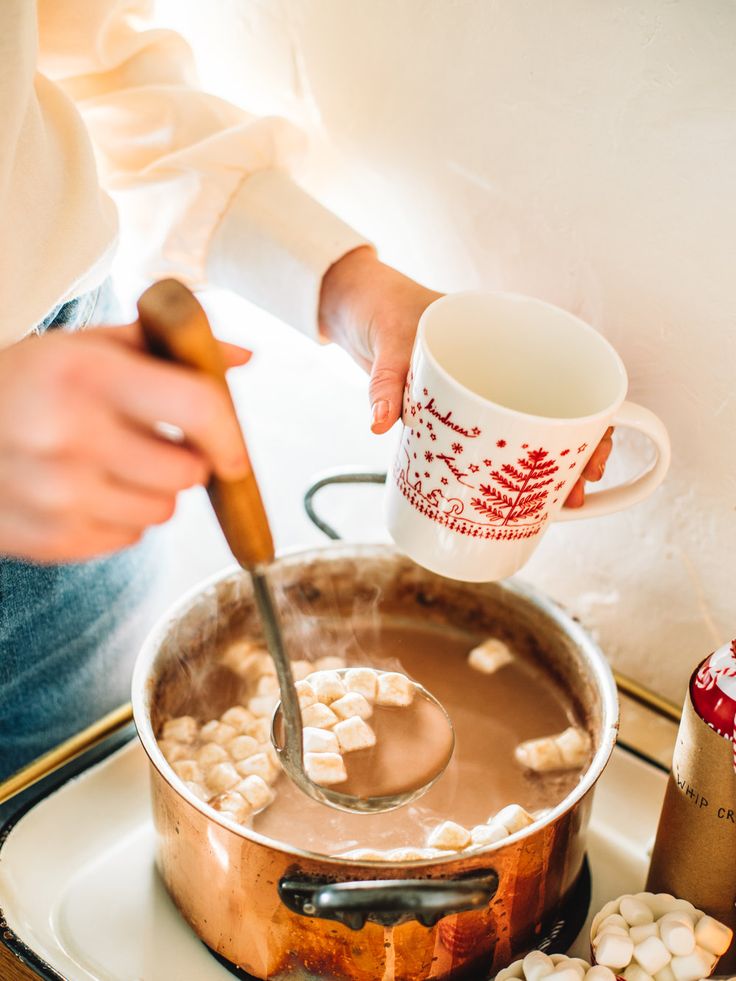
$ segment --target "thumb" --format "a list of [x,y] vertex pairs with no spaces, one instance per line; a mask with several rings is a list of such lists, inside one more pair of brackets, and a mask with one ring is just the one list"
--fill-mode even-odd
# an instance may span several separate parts
[[389,348],[378,352],[371,371],[369,386],[369,394],[372,411],[371,430],[377,434],[383,434],[391,428],[400,416],[403,397],[403,391],[409,368],[409,361],[406,354]]

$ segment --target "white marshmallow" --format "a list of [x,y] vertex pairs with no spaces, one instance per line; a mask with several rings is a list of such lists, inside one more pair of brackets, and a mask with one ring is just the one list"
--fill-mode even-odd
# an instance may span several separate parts
[[494,638],[490,638],[470,651],[468,658],[468,664],[477,671],[486,674],[491,674],[513,661],[514,657],[507,645],[501,640]]
[[595,936],[599,931],[599,925],[605,918],[613,914],[620,915],[618,912],[618,903],[616,900],[612,900],[604,904],[604,905],[594,917],[591,926],[591,936]]
[[506,827],[499,823],[487,823],[489,824],[477,825],[470,830],[473,845],[480,846],[486,846],[502,840],[508,836],[508,831]]
[[251,813],[251,808],[248,802],[241,794],[234,790],[229,790],[214,797],[210,804],[216,811],[231,815],[233,820],[239,822],[245,819]]
[[657,924],[654,922],[645,924],[633,926],[627,931],[631,937],[635,945],[640,943],[650,937],[657,937],[659,933]]
[[516,981],[525,977],[522,966],[522,960],[517,960],[496,975],[494,981]]
[[248,710],[245,706],[236,705],[230,708],[223,713],[220,719],[222,723],[232,726],[238,733],[244,733],[254,720],[254,716]]
[[167,761],[171,764],[179,760],[190,758],[192,754],[190,746],[184,743],[171,739],[161,739],[158,743],[159,748]]
[[172,769],[182,780],[187,782],[202,783],[204,780],[204,775],[202,769],[196,761],[189,759],[187,760],[179,760],[172,765]]
[[654,977],[654,981],[676,981],[676,978],[669,965],[667,965],[658,972]]
[[572,967],[561,965],[552,972],[552,973],[546,976],[551,980],[554,979],[554,981],[580,981],[582,975]]
[[589,750],[590,741],[588,733],[576,726],[572,726],[558,734],[555,740],[565,766],[571,768],[581,767],[586,761]]
[[514,753],[515,758],[519,764],[535,772],[548,772],[561,769],[563,765],[562,756],[554,737],[549,736],[525,741],[516,746]]
[[534,823],[534,820],[528,812],[518,804],[510,804],[503,808],[494,816],[488,822],[499,823],[506,827],[509,833],[512,834]]
[[587,971],[590,967],[589,963],[583,959],[578,957],[570,957],[564,962],[564,966],[568,968],[572,968],[577,971],[581,980],[583,979]]
[[414,685],[408,677],[396,672],[385,672],[377,676],[377,682],[376,703],[380,705],[406,707],[410,705],[414,699],[415,689]]
[[311,686],[319,702],[329,705],[336,700],[344,696],[346,692],[344,684],[340,675],[335,671],[319,671],[310,674],[307,680]]
[[671,911],[687,915],[693,925],[699,918],[701,914],[692,903],[684,899],[678,898],[673,898],[672,902]]
[[314,783],[327,786],[344,782],[347,778],[347,773],[342,755],[334,753],[304,753],[304,764],[307,775]]
[[243,734],[235,737],[226,747],[232,758],[237,761],[245,759],[255,754],[258,750],[259,745],[256,739],[251,736]]
[[381,861],[385,860],[385,852],[364,848],[358,848],[341,853],[338,857],[359,861]]
[[206,771],[205,778],[207,786],[217,793],[222,793],[232,788],[238,783],[240,778],[238,772],[232,763],[226,762],[217,763]]
[[671,953],[659,937],[651,936],[635,945],[633,955],[635,960],[644,970],[648,974],[652,976],[670,963]]
[[251,713],[258,718],[266,718],[270,719],[273,716],[274,710],[279,700],[278,695],[271,694],[269,695],[261,695],[250,698],[248,704],[248,708]]
[[675,956],[687,956],[694,951],[696,943],[694,929],[690,921],[684,922],[684,918],[676,912],[665,914],[658,922],[659,932],[662,940],[669,951]]
[[224,746],[234,738],[237,734],[235,728],[218,720],[212,720],[203,725],[200,731],[200,737],[203,742],[211,742]]
[[445,821],[433,830],[428,839],[428,846],[448,850],[461,850],[467,847],[472,841],[470,833],[463,827],[452,821]]
[[541,979],[551,975],[555,968],[554,964],[550,957],[541,951],[535,950],[527,954],[522,961],[523,977],[528,981],[541,981]]
[[650,893],[641,894],[642,897],[646,897],[646,901],[652,910],[655,920],[672,911],[674,908],[675,898],[669,894],[665,893],[652,894]]
[[208,801],[210,796],[209,792],[199,783],[191,781],[185,781],[185,786],[200,800],[204,802]]
[[347,692],[355,692],[363,696],[367,701],[371,702],[375,701],[377,690],[377,676],[375,671],[369,668],[355,668],[347,671],[343,679]]
[[303,746],[304,752],[324,752],[339,753],[339,748],[337,738],[334,732],[314,727],[305,727],[303,730]]
[[346,667],[346,662],[343,657],[334,655],[329,655],[318,658],[314,663],[313,669],[331,671],[343,669]]
[[631,927],[653,922],[653,914],[651,908],[644,902],[635,896],[625,895],[621,897],[619,905],[620,914]]
[[623,972],[622,977],[627,981],[651,981],[651,976],[642,968],[637,964],[631,963]]
[[304,727],[312,727],[328,729],[332,728],[338,722],[338,718],[330,707],[320,702],[316,702],[302,710],[302,721]]
[[429,856],[430,849],[404,847],[389,850],[385,854],[385,861],[404,862],[426,860]]
[[595,958],[598,963],[616,970],[627,967],[631,961],[634,945],[630,938],[608,932],[597,935],[593,943]]
[[216,743],[212,742],[206,743],[199,749],[195,752],[195,758],[202,768],[207,769],[213,765],[220,762],[226,762],[230,760],[230,755],[228,749]]
[[269,805],[274,800],[275,795],[266,782],[258,775],[253,774],[246,777],[235,786],[234,790],[240,793],[245,799],[254,811],[260,811]]
[[194,718],[190,716],[182,716],[167,721],[163,726],[162,735],[164,739],[187,743],[192,741],[197,737],[199,728],[198,724]]
[[228,668],[251,684],[257,683],[257,679],[264,674],[275,675],[275,668],[269,655],[263,648],[249,642],[239,642],[230,646],[225,652],[220,661]]
[[252,725],[248,727],[247,734],[256,740],[260,744],[266,743],[270,740],[271,734],[271,719],[263,717],[256,719]]
[[342,719],[346,719],[357,716],[364,720],[369,718],[373,713],[373,709],[369,701],[361,695],[355,692],[349,692],[331,703],[330,708]]
[[629,933],[627,921],[618,913],[614,913],[608,915],[599,921],[596,926],[595,932],[603,932],[604,929],[611,926],[623,927],[628,935],[628,931]]
[[683,956],[674,956],[669,965],[677,981],[700,981],[709,977],[715,966],[717,958],[701,948],[696,947],[691,954]]
[[733,932],[730,928],[708,915],[703,915],[695,925],[695,939],[698,946],[719,957],[727,951],[733,937]]
[[235,769],[240,777],[246,777],[251,775],[255,775],[261,777],[265,781],[270,783],[275,777],[272,762],[265,752],[261,751],[235,763]]
[[257,682],[255,691],[257,696],[270,695],[278,693],[280,697],[280,688],[278,680],[276,676],[268,675],[262,675]]
[[310,661],[304,660],[296,660],[291,662],[291,669],[293,678],[296,683],[307,678],[307,676],[313,672],[314,666]]
[[370,748],[376,744],[376,736],[374,731],[364,720],[357,716],[353,716],[337,723],[333,728],[339,744],[340,750],[344,753]]
[[305,680],[299,680],[295,685],[300,707],[302,711],[317,702],[317,695],[309,682]]
[[605,926],[601,926],[597,932],[596,935],[604,933],[611,933],[626,937],[630,937],[630,929],[626,926],[622,926],[615,924]]
[[584,981],[616,981],[616,976],[612,970],[602,965],[594,965],[586,972]]

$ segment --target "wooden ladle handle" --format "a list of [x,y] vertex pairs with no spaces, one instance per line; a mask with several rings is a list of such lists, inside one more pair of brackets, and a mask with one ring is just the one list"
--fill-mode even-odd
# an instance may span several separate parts
[[[223,387],[234,416],[236,415],[225,377],[225,369],[220,352],[204,310],[189,289],[175,279],[165,279],[154,284],[143,293],[138,302],[139,318],[148,349],[157,357],[204,372]],[[247,476],[237,481],[226,481],[213,476],[207,489],[222,530],[235,558],[243,567],[250,569],[271,562],[274,557],[273,539],[252,465]]]

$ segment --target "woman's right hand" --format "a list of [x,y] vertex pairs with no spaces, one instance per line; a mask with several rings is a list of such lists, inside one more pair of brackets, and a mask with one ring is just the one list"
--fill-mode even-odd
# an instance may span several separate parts
[[[40,337],[33,336],[0,351],[0,554],[42,562],[80,561],[121,549],[138,541],[147,527],[167,521],[174,512],[178,491],[208,481],[211,472],[230,480],[245,476],[248,466],[243,438],[226,396],[214,381],[193,370],[161,362],[145,352],[138,324],[121,327],[95,328],[75,334],[50,333]],[[186,443],[180,446],[156,434],[155,425],[162,422],[178,427],[184,434]],[[227,366],[244,364],[251,354],[231,345],[222,345]]]

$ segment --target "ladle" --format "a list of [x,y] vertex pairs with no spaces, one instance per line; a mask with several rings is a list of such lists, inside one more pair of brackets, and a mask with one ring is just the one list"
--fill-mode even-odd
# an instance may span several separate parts
[[[436,760],[423,751],[417,765],[418,778],[413,783],[405,778],[401,787],[381,779],[375,791],[361,778],[357,795],[314,784],[304,770],[301,710],[267,573],[275,556],[272,535],[252,465],[245,479],[226,481],[213,476],[208,486],[211,503],[234,557],[250,576],[268,650],[273,660],[282,697],[273,721],[282,738],[274,731],[276,749],[286,774],[308,796],[342,810],[375,812],[394,809],[424,793],[445,769],[454,749],[454,730],[442,706],[420,686],[416,686],[414,726],[404,740],[409,746],[405,747],[391,725],[382,727],[383,758],[389,749],[404,773],[407,759],[413,759],[412,747],[435,747]],[[221,385],[236,415],[227,385],[223,361],[206,314],[194,295],[181,283],[171,278],[157,282],[143,293],[138,302],[138,313],[145,341],[151,353],[166,360],[200,370]]]

